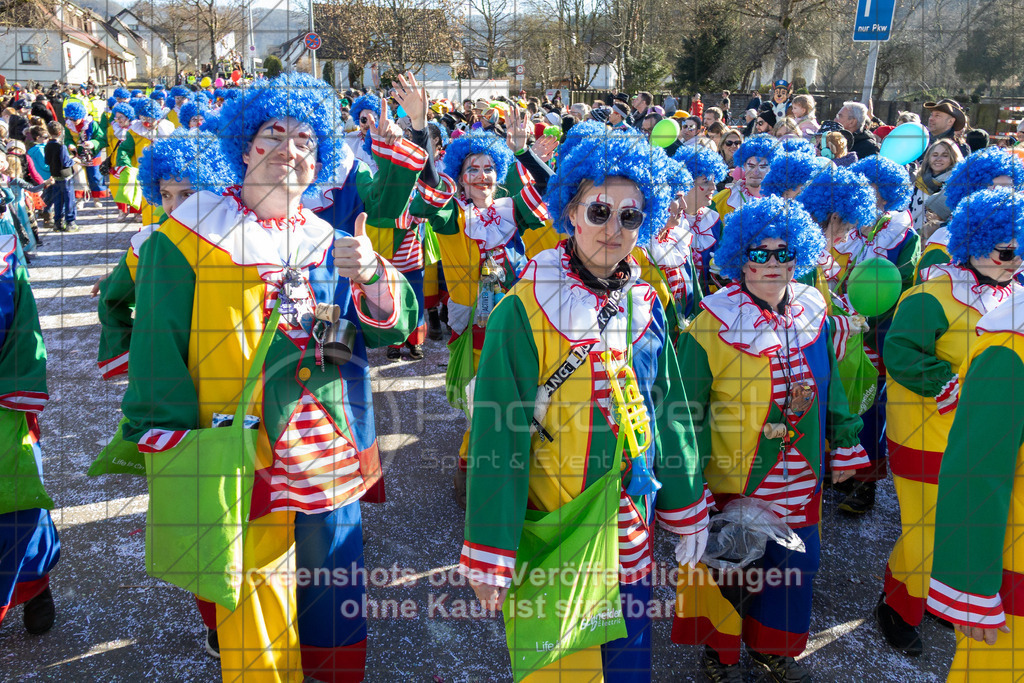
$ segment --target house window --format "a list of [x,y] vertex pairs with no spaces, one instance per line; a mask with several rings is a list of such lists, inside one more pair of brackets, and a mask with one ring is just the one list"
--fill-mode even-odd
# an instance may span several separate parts
[[39,64],[39,47],[35,45],[21,45],[20,48],[21,64]]

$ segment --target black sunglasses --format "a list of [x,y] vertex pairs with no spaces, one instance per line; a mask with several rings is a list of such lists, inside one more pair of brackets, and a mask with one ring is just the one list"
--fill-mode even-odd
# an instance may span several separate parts
[[[631,207],[626,207],[617,210],[619,224],[622,228],[630,231],[639,229],[645,218],[644,212],[637,208]],[[601,226],[608,222],[612,214],[612,208],[609,204],[594,201],[587,205],[586,216],[588,222],[596,226]]]
[[776,249],[752,248],[747,250],[747,256],[749,261],[760,265],[766,264],[773,255],[777,262],[781,264],[792,262],[796,257],[795,252],[788,247],[781,247]]
[[365,117],[361,116],[359,120],[360,122],[365,124],[371,122],[371,120],[369,117]]
[[740,141],[736,140],[725,141],[724,146],[728,146],[732,147],[734,146],[738,147],[741,143]]
[[998,254],[998,259],[1003,262],[1011,262],[1017,257],[1016,248],[996,248],[992,250]]

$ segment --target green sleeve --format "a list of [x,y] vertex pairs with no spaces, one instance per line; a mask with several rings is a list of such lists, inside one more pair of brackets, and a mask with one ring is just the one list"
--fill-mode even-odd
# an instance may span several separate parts
[[113,166],[117,167],[130,165],[135,151],[135,143],[134,136],[129,133],[125,138],[117,147]]
[[75,147],[76,143],[69,130],[65,125],[64,132],[64,144],[70,148]]
[[15,307],[11,325],[0,351],[0,395],[26,392],[47,393],[46,370],[47,356],[36,305],[25,268],[15,264],[14,283],[14,303]]
[[910,230],[904,245],[899,254],[897,266],[901,274],[904,292],[914,284],[915,269],[920,255],[920,237],[915,231]]
[[142,246],[136,281],[136,315],[130,342],[129,365],[129,384],[121,407],[129,423],[124,428],[124,438],[137,442],[149,429],[185,430],[199,427],[199,409],[197,392],[189,370],[188,357],[196,280],[192,267],[168,237],[159,231],[152,234]]
[[516,295],[508,295],[503,298],[490,315],[475,386],[469,448],[467,486],[467,512],[465,520],[465,538],[467,542],[505,550],[517,550],[527,509],[531,448],[530,426],[539,379],[539,358],[528,318]]
[[917,264],[915,274],[915,284],[919,284],[924,281],[921,278],[921,274],[928,268],[935,265],[945,264],[950,262],[950,255],[943,249],[930,249],[922,254]]
[[380,227],[391,227],[403,213],[408,205],[421,170],[411,168],[375,154],[374,159],[379,170],[373,175],[363,164],[357,172],[357,187],[359,195],[362,200],[369,224]]
[[1024,434],[1024,364],[1013,349],[996,346],[983,351],[971,363],[963,378],[958,405],[938,479],[933,578],[958,591],[983,596],[995,596],[999,591],[1003,577],[1003,552],[1011,501],[1022,492],[1014,491],[1015,471]]
[[949,326],[942,306],[930,293],[914,291],[898,305],[883,343],[883,359],[888,375],[901,385],[923,397],[936,397],[955,374],[949,363],[936,357],[936,340],[947,331]]
[[658,369],[653,388],[655,411],[657,460],[655,464],[656,476],[663,485],[656,498],[656,508],[666,510],[675,510],[685,508],[703,499],[704,483],[702,469],[694,433],[693,414],[685,408],[688,404],[688,398],[678,366],[676,354],[670,335],[666,335],[664,345],[658,360]]
[[362,299],[360,309],[364,342],[368,348],[376,348],[384,346],[402,344],[416,327],[419,319],[419,306],[413,289],[406,278],[389,263],[384,263],[389,278],[395,283],[393,291],[395,311],[388,325],[375,324],[369,310],[366,300]]
[[692,302],[690,307],[689,318],[694,318],[701,311],[700,304],[704,296],[700,281],[700,274],[695,262],[691,257],[689,264],[691,278],[692,296]]
[[[840,376],[831,329],[825,331],[831,371],[828,400],[826,408],[826,435],[831,449],[850,448],[860,444],[860,433],[863,427],[863,422],[861,417],[851,412],[847,395]],[[833,324],[829,321],[829,328]]]
[[522,191],[513,196],[515,219],[518,231],[522,235],[528,231],[546,229],[546,224],[542,217],[538,215],[537,211],[525,198]]
[[126,256],[123,255],[115,268],[99,285],[98,315],[101,326],[99,350],[97,360],[102,363],[128,352],[132,332],[133,320],[132,314],[135,307],[135,285],[126,262]]
[[[686,399],[684,405],[673,408],[689,412],[689,419],[696,436],[695,440],[697,455],[700,459],[702,471],[703,465],[711,457],[710,396],[713,379],[706,351],[691,333],[683,333],[677,343],[677,358],[680,377],[682,381]],[[701,315],[711,315],[705,312]]]

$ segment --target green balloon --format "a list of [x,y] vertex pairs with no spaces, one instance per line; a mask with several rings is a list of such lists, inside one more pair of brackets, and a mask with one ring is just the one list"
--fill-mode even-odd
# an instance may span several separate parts
[[678,139],[679,131],[679,126],[673,118],[660,120],[652,129],[650,139],[652,145],[655,146],[666,148]]
[[902,291],[902,277],[896,266],[887,259],[875,256],[856,265],[848,280],[847,292],[850,303],[859,314],[867,316],[878,316],[890,310],[898,301]]

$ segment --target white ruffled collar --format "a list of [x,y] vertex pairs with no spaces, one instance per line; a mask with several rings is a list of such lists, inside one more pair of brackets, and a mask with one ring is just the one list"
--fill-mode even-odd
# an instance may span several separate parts
[[944,247],[948,247],[950,238],[950,234],[947,227],[944,226],[937,229],[928,239],[925,244],[926,247],[930,245],[940,245]]
[[698,210],[696,216],[686,216],[690,229],[693,234],[693,240],[691,246],[692,250],[702,252],[714,247],[717,241],[712,227],[719,221],[719,214],[713,208],[705,207]]
[[[607,301],[607,297],[596,293],[586,287],[569,266],[569,258],[563,245],[543,251],[527,264],[522,279],[533,282],[533,290],[536,301],[550,324],[568,341],[574,345],[589,342],[597,342],[596,350],[612,349],[623,353],[630,343],[636,343],[646,332],[652,321],[653,308],[657,295],[652,287],[639,279],[640,267],[630,258],[631,274],[619,307],[620,314],[610,320],[602,337],[598,336],[598,313]],[[628,325],[625,313],[628,309],[626,296],[632,297],[633,305],[632,325]],[[631,327],[632,339],[627,344],[627,327]]]
[[979,335],[983,333],[1011,332],[1024,335],[1024,288],[1016,288],[1008,300],[982,316],[977,325],[976,331]]
[[172,212],[172,217],[199,237],[227,254],[236,265],[256,267],[262,279],[270,282],[287,267],[302,268],[320,266],[334,240],[334,231],[331,225],[304,207],[296,216],[280,221],[261,221],[232,194],[219,195],[208,191],[200,191],[190,197]]
[[162,117],[153,127],[149,128],[143,126],[141,120],[137,120],[132,123],[130,130],[139,136],[149,140],[169,136],[174,130],[174,125]]
[[880,220],[886,220],[886,224],[880,228],[871,240],[859,229],[855,229],[850,232],[846,240],[835,245],[834,249],[839,253],[851,255],[857,262],[876,256],[885,256],[888,251],[896,248],[903,242],[913,225],[913,221],[909,210],[899,212],[887,212]]
[[663,230],[651,236],[647,248],[651,261],[661,267],[675,268],[683,266],[690,262],[691,244],[695,236],[685,221],[680,221],[673,229],[667,232]]
[[925,281],[948,279],[951,290],[951,294],[956,301],[973,309],[983,316],[996,308],[1009,299],[1014,292],[1024,289],[1014,279],[1005,287],[983,284],[979,284],[977,277],[973,271],[958,265],[948,264],[938,264],[927,269],[923,277]]
[[460,194],[456,199],[463,212],[466,236],[475,241],[482,247],[481,251],[494,249],[505,245],[511,240],[516,230],[516,226],[514,218],[514,201],[509,197],[495,199],[491,206],[485,209],[479,209],[470,201]]
[[816,288],[791,281],[789,288],[789,297],[785,315],[763,310],[753,300],[738,284],[732,284],[702,300],[701,306],[721,323],[719,335],[724,342],[752,356],[770,355],[785,346],[779,336],[781,330],[788,330],[790,335],[790,348],[805,348],[819,338],[825,320],[826,304],[820,292]]

